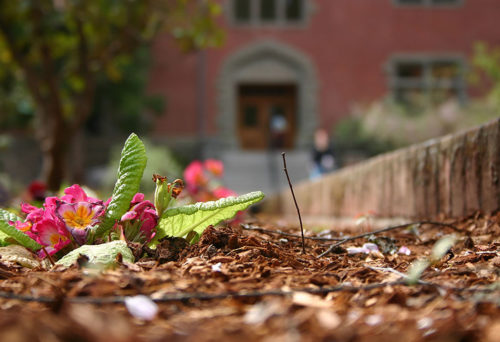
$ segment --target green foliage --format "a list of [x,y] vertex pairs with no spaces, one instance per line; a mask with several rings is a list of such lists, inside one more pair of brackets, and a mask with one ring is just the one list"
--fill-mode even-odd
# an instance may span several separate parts
[[457,102],[452,100],[437,106],[431,105],[425,106],[419,111],[402,106],[390,100],[376,102],[365,108],[358,107],[350,116],[342,120],[335,126],[334,139],[337,151],[342,156],[349,153],[360,152],[366,157],[403,147],[479,125],[498,117],[498,109],[483,100],[470,101],[465,105],[461,105]]
[[107,234],[117,220],[129,209],[130,203],[134,195],[138,192],[141,180],[147,161],[146,153],[144,145],[140,139],[133,132],[127,140],[122,151],[118,173],[118,177],[113,192],[111,201],[107,208],[105,216],[102,222],[96,230],[95,235],[99,237]]
[[[155,192],[155,184],[151,178],[153,174],[158,174],[166,176],[170,180],[181,177],[183,172],[182,167],[173,152],[166,146],[155,145],[147,140],[144,140],[144,144],[146,149],[146,153],[148,162],[143,174],[140,185],[141,191],[147,194]],[[111,153],[110,161],[108,167],[108,171],[103,181],[103,187],[106,189],[111,189],[116,179],[116,170],[119,164],[120,156],[120,148],[114,148]]]
[[42,248],[42,246],[25,234],[7,222],[12,221],[22,220],[15,215],[5,210],[0,208],[0,243],[5,244],[9,243],[11,239],[15,241],[19,244],[34,251],[36,251]]
[[500,47],[489,47],[485,42],[477,42],[474,47],[474,55],[471,63],[478,69],[479,75],[475,74],[476,78],[482,75],[486,77],[491,84],[491,88],[488,97],[489,100],[497,109],[500,108]]
[[[204,1],[196,5],[185,0],[170,1],[166,0],[122,1],[93,0],[55,1],[50,0],[28,1],[0,0],[0,78],[13,94],[17,83],[25,85],[16,91],[25,93],[27,88],[36,101],[55,96],[60,100],[66,117],[70,117],[75,113],[77,97],[83,95],[95,81],[96,75],[104,75],[113,82],[121,80],[137,49],[148,44],[161,29],[167,29],[185,50],[195,49],[218,45],[223,40],[222,31],[216,26],[214,18],[220,14],[220,6],[210,1]],[[32,112],[31,104],[27,97],[21,96],[29,101],[19,103],[21,111]],[[50,94],[55,90],[57,94]]]
[[386,152],[394,149],[394,144],[389,141],[374,136],[365,130],[363,126],[363,122],[358,116],[351,116],[341,120],[335,127],[335,130],[333,135],[335,144],[334,147],[336,152],[341,160],[344,158],[347,153],[361,153],[365,157],[370,157],[377,154]]
[[114,128],[118,128],[124,132],[128,132],[133,131],[137,133],[146,132],[152,127],[153,119],[163,113],[165,105],[163,96],[149,94],[146,90],[149,79],[149,67],[151,63],[151,53],[149,48],[145,47],[140,47],[130,55],[130,58],[123,62],[116,71],[117,73],[112,80],[105,75],[100,75],[97,80],[97,86],[94,105],[91,116],[87,122],[87,128],[90,133],[106,130],[101,126],[109,122],[113,122]]
[[417,260],[411,264],[407,273],[407,283],[411,285],[417,284],[420,280],[423,273],[428,267],[440,261],[441,258],[446,255],[450,249],[456,241],[456,237],[452,235],[448,235],[443,237],[434,244],[431,254],[429,258],[421,259]]
[[[215,225],[224,220],[230,219],[240,211],[244,210],[251,205],[263,199],[264,195],[261,191],[256,191],[237,197],[230,197],[208,202],[199,202],[195,204],[175,208],[167,209],[160,220],[155,238],[156,241],[166,236],[181,237],[185,238],[192,235],[191,232],[195,232],[196,236],[200,236],[209,225]],[[194,240],[188,239],[192,242],[196,242],[196,237]]]
[[82,255],[88,256],[88,263],[106,268],[116,265],[118,253],[120,254],[123,261],[133,263],[135,258],[125,242],[121,240],[116,240],[107,243],[96,245],[84,245],[70,252],[56,262],[56,264],[63,265],[68,267],[75,263],[78,258]]
[[[144,80],[135,78],[133,63],[141,48],[145,50],[160,31],[166,30],[177,40],[182,48],[187,50],[198,49],[216,45],[222,41],[222,32],[215,23],[215,18],[220,12],[220,6],[210,0],[197,1],[179,0],[146,0],[136,1],[82,0],[63,1],[43,0],[34,1],[26,0],[15,1],[0,0],[0,111],[8,110],[8,115],[2,117],[0,123],[13,127],[21,125],[34,114],[37,119],[37,137],[44,147],[44,179],[50,190],[58,190],[63,179],[67,150],[89,117],[94,107],[95,94],[99,92],[107,81],[120,82],[125,77],[132,77],[131,84],[124,84],[116,93],[120,100],[110,96],[109,106],[118,103],[117,112],[125,117],[123,122],[136,122],[144,107],[156,113],[162,110],[162,102],[143,93]],[[16,101],[3,101],[4,94]],[[53,159],[62,162],[53,164]],[[16,114],[26,113],[25,117]]]

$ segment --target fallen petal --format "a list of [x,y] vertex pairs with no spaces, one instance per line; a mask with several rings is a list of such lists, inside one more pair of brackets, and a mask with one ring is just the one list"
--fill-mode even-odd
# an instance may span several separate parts
[[409,248],[405,246],[403,246],[398,250],[398,254],[409,255],[411,254],[411,252]]
[[157,304],[152,301],[149,297],[142,295],[137,295],[137,296],[125,298],[125,305],[130,314],[136,318],[144,320],[150,320],[154,319],[158,312],[158,308]]
[[379,251],[379,249],[377,245],[373,243],[366,243],[361,247],[370,251]]
[[222,272],[221,265],[222,267],[222,263],[220,262],[216,264],[211,266],[212,271],[215,272]]
[[371,251],[363,247],[348,247],[347,250],[348,254],[358,254],[363,253],[367,254]]

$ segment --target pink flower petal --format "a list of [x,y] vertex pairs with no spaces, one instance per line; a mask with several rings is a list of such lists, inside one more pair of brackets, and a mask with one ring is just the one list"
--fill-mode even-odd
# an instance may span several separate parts
[[136,193],[133,198],[131,202],[132,203],[138,203],[144,201],[144,196],[145,198],[144,194],[140,193]]
[[21,206],[21,211],[28,214],[32,212],[32,211],[39,210],[39,208],[32,205],[28,203],[22,203]]
[[186,168],[184,172],[184,178],[188,186],[201,186],[205,185],[208,181],[203,171],[203,166],[201,162],[199,161],[192,161]]
[[75,184],[65,189],[64,192],[67,196],[63,196],[61,199],[68,202],[72,203],[77,202],[82,202],[87,201],[87,196],[83,189],[77,184]]
[[121,217],[121,221],[127,221],[135,219],[138,215],[136,211],[131,210],[127,212]]
[[216,188],[213,192],[214,195],[217,199],[224,198],[232,196],[236,196],[237,194],[233,191],[232,190],[221,186],[221,187]]
[[204,163],[204,167],[210,172],[217,177],[222,177],[222,176],[224,172],[224,167],[223,163],[219,160],[211,159],[207,159]]

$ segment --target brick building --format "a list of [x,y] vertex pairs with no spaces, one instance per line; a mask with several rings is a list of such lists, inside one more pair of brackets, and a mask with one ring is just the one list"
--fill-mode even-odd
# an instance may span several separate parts
[[464,100],[478,91],[466,87],[465,78],[474,44],[481,40],[493,45],[500,45],[500,0],[220,0],[224,10],[219,22],[226,32],[226,41],[222,47],[186,56],[178,51],[168,37],[159,37],[153,48],[154,63],[151,75],[150,90],[166,96],[166,113],[158,120],[155,133],[156,137],[175,144],[202,146],[206,156],[220,156],[223,151],[234,151],[238,154],[267,148],[274,138],[271,130],[273,118],[280,117],[286,121],[284,132],[277,143],[282,147],[297,151],[310,146],[314,129],[319,126],[329,129],[357,103],[368,103],[386,96],[393,96],[403,101],[416,92],[432,96],[444,93]]

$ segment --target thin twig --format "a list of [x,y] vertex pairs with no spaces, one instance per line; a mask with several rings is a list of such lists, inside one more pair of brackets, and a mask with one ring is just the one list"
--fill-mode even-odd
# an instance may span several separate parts
[[[167,302],[186,301],[194,299],[199,300],[209,300],[235,298],[252,298],[266,296],[286,296],[298,292],[306,292],[308,293],[322,295],[334,292],[346,291],[351,292],[365,291],[390,286],[415,286],[408,284],[404,279],[391,282],[383,283],[374,283],[358,286],[346,284],[330,287],[310,288],[310,287],[285,290],[281,289],[269,290],[233,291],[218,293],[202,293],[198,292],[192,293],[171,293],[151,299],[156,302]],[[47,297],[43,296],[39,297],[12,293],[0,291],[0,298],[16,300],[27,302],[53,303],[63,300],[63,299],[71,303],[92,304],[100,305],[105,304],[122,304],[128,296],[91,297],[81,296],[65,298],[61,297]],[[490,293],[500,291],[498,288],[486,287],[456,287],[448,285],[443,285],[430,282],[419,281],[418,285],[435,287],[447,290],[461,292]]]
[[368,236],[394,230],[408,227],[412,225],[423,225],[421,224],[437,225],[447,227],[459,232],[461,232],[461,230],[455,226],[445,223],[429,221],[417,221],[419,222],[407,223],[399,225],[386,227],[378,230],[372,231],[349,237],[343,239],[337,243],[333,244],[324,252],[317,257],[320,258],[324,256],[332,251],[337,247],[341,245],[346,242],[354,240]]
[[[296,234],[288,233],[278,230],[271,230],[247,224],[243,224],[239,225],[244,229],[247,230],[251,230],[260,232],[268,234],[272,234],[285,236],[290,237],[301,238],[301,235]],[[334,237],[330,238],[314,236],[314,237],[308,236],[304,236],[305,239],[320,241],[340,241],[344,239],[343,237]]]
[[46,246],[42,246],[42,249],[47,257],[52,266],[56,265],[55,264],[55,262],[51,255],[49,254],[45,247]]
[[302,253],[305,254],[305,243],[303,227],[300,211],[297,203],[292,184],[287,170],[285,152],[282,152],[282,157],[283,161],[284,169],[292,195],[298,215],[299,219],[301,232],[302,242]]

